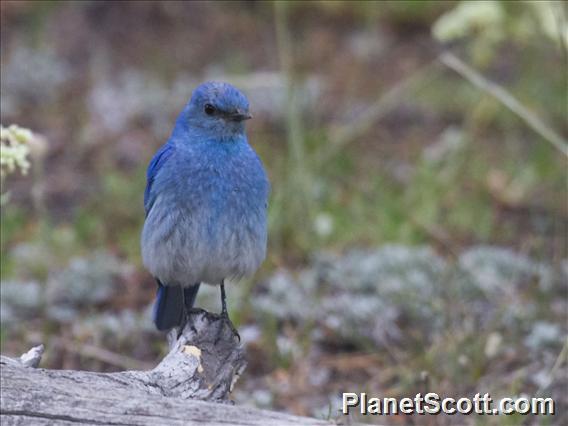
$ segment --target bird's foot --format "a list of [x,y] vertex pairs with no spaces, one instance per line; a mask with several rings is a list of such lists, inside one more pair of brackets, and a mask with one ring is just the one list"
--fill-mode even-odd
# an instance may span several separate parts
[[180,324],[177,328],[177,340],[179,340],[187,323],[187,317],[185,314],[183,319],[181,323]]
[[221,314],[221,319],[220,324],[215,342],[216,345],[221,339],[225,325],[228,325],[234,337],[235,335],[240,343],[241,339],[240,335],[230,319],[227,311],[223,311]]
[[183,333],[183,331],[189,321],[190,316],[192,312],[192,308],[188,310],[184,309],[181,320],[180,324],[177,329],[177,337],[178,341],[179,339]]

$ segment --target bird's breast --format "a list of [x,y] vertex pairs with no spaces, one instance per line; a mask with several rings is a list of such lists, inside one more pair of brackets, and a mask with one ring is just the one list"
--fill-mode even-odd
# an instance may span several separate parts
[[174,180],[161,189],[144,225],[142,243],[144,263],[154,275],[168,282],[177,282],[181,284],[193,281],[216,283],[227,277],[250,275],[256,270],[265,257],[267,236],[266,225],[266,190],[264,181],[255,177],[259,170],[250,170],[256,166],[230,163],[202,162],[198,166],[179,168]]

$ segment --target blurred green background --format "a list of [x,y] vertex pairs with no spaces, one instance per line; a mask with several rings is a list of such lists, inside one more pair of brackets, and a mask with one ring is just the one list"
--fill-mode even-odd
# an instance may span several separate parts
[[[156,285],[140,263],[139,236],[144,217],[142,203],[146,167],[156,149],[167,140],[176,116],[197,84],[210,79],[232,82],[248,95],[255,118],[248,123],[248,137],[264,162],[272,183],[268,258],[254,279],[229,286],[229,308],[247,347],[249,365],[233,396],[238,403],[336,420],[340,392],[367,392],[382,396],[407,396],[427,390],[454,397],[490,392],[491,396],[554,396],[559,414],[548,418],[504,417],[352,418],[357,421],[397,424],[561,424],[568,420],[567,336],[568,282],[567,237],[567,5],[560,1],[512,2],[391,1],[249,2],[115,2],[1,1],[2,204],[1,209],[1,353],[20,354],[39,341],[47,345],[44,367],[109,371],[153,366],[166,351],[165,337],[154,330],[149,315]],[[205,288],[196,304],[218,312],[217,289]],[[8,126],[13,123],[33,131],[32,135]]]

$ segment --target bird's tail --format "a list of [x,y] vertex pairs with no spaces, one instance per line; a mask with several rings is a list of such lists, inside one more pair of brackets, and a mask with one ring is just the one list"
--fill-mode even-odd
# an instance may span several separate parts
[[189,287],[183,288],[179,285],[164,285],[158,280],[158,287],[154,311],[154,321],[157,329],[162,331],[171,329],[171,328],[180,326],[184,320],[184,312],[188,312],[192,308],[195,301],[200,284],[198,283]]

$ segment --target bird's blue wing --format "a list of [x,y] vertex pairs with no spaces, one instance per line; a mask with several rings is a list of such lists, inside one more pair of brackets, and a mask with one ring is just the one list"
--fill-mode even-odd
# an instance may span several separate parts
[[147,171],[147,182],[144,194],[144,209],[147,216],[155,200],[156,195],[152,193],[152,185],[158,172],[168,159],[173,154],[175,147],[170,144],[164,144],[157,152],[149,164]]

